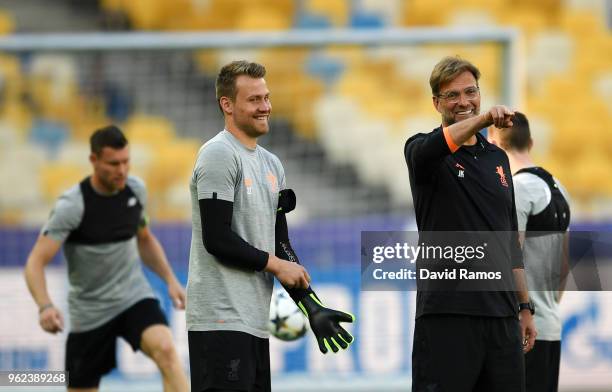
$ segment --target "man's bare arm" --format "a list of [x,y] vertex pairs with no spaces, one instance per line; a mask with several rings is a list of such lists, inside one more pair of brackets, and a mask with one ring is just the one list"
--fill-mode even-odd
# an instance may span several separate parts
[[175,307],[181,310],[185,308],[186,297],[184,289],[176,277],[168,261],[162,246],[154,235],[147,226],[139,228],[137,235],[137,240],[139,253],[144,263],[149,267],[161,278],[167,283],[168,289],[168,293],[172,300]]
[[44,269],[50,262],[60,249],[62,244],[46,236],[40,235],[31,251],[26,264],[24,273],[27,286],[31,294],[39,309],[39,323],[44,330],[51,333],[56,333],[62,331],[64,326],[63,318],[59,310],[54,307],[49,295],[47,288]]

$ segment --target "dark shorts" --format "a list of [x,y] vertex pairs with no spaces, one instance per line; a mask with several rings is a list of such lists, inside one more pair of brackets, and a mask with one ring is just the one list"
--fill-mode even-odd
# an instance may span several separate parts
[[246,333],[234,331],[189,331],[188,336],[192,392],[219,391],[271,392],[270,362],[269,355],[269,341]]
[[422,316],[415,321],[412,362],[412,392],[525,392],[524,357],[519,322],[514,318],[475,317],[471,316],[439,314]]
[[114,318],[101,326],[89,331],[73,333],[69,333],[66,345],[65,367],[69,374],[69,388],[92,388],[98,386],[102,375],[107,373],[116,367],[116,338],[120,336],[130,344],[134,351],[139,350],[142,332],[151,325],[160,324],[168,324],[157,300],[149,298],[140,301],[124,311]]
[[548,341],[536,340],[535,344],[533,349],[525,355],[526,377],[527,392],[557,392],[558,388],[561,346],[561,341]]

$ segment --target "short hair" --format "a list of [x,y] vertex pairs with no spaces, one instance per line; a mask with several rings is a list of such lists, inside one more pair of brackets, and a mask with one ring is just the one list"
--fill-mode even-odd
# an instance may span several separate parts
[[91,152],[99,156],[101,154],[104,147],[110,147],[114,149],[123,149],[128,143],[128,141],[121,130],[116,125],[109,125],[95,131],[90,138],[90,146]]
[[504,148],[509,150],[522,151],[529,149],[531,138],[529,123],[527,118],[522,112],[515,111],[514,117],[512,120],[513,126],[501,132],[502,137],[501,143]]
[[477,85],[481,74],[478,68],[467,60],[462,59],[458,56],[447,56],[436,64],[430,76],[429,81],[433,96],[437,96],[440,92],[440,86],[451,81],[463,72],[468,71],[472,73],[477,82]]
[[216,96],[217,102],[221,110],[220,99],[224,96],[229,98],[233,101],[236,97],[237,93],[236,84],[236,79],[242,75],[246,75],[252,78],[263,78],[266,73],[265,67],[261,64],[244,60],[238,60],[227,64],[222,67],[217,77],[215,84]]

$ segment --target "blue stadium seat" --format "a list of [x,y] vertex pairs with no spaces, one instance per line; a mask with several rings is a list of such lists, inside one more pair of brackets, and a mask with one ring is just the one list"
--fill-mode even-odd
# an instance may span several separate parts
[[380,16],[375,14],[356,11],[351,16],[350,25],[355,28],[381,28],[385,27],[384,19]]
[[308,73],[323,80],[326,84],[330,85],[334,83],[345,69],[345,65],[340,60],[319,54],[312,54],[307,60],[305,67]]
[[314,29],[328,28],[332,27],[331,22],[327,16],[306,12],[303,12],[298,14],[295,24],[295,28]]
[[30,137],[31,141],[43,147],[47,152],[49,159],[55,159],[62,145],[68,140],[69,132],[67,128],[64,124],[57,121],[41,118],[37,118],[33,123],[30,132]]

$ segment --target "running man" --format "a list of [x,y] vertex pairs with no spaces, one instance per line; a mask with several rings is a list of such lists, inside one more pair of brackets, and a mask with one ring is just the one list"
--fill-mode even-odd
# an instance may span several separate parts
[[39,322],[44,331],[55,334],[64,330],[63,314],[54,305],[47,290],[44,270],[62,246],[67,263],[70,289],[68,298],[71,330],[66,343],[65,367],[69,374],[68,391],[97,391],[102,376],[116,367],[116,338],[121,337],[129,343],[134,351],[141,350],[154,361],[160,370],[165,392],[183,392],[188,390],[188,383],[174,346],[168,323],[152,290],[143,273],[139,258],[167,283],[169,296],[177,308],[184,309],[185,292],[172,271],[162,247],[148,226],[145,212],[146,200],[146,189],[142,180],[128,175],[130,155],[128,142],[121,130],[112,125],[95,131],[90,138],[92,174],[64,193],[59,199],[30,254],[25,267],[25,276],[28,287],[39,309]]

